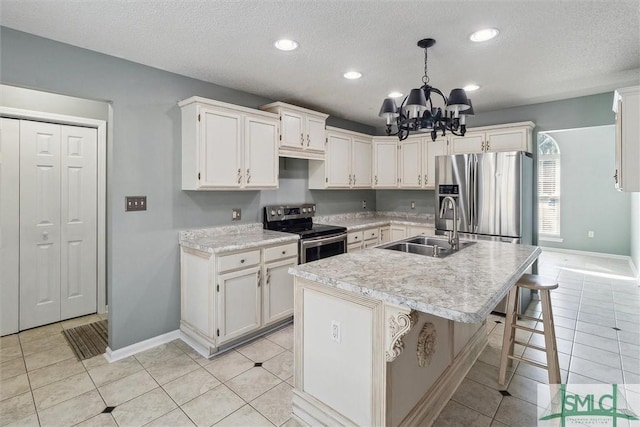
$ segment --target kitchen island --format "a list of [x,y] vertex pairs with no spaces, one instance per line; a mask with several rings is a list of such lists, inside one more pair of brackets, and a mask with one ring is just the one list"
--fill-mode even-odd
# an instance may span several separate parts
[[539,247],[479,241],[445,258],[435,258],[376,248],[337,256],[289,269],[295,277],[295,346],[295,385],[293,399],[293,413],[300,420],[311,425],[428,425],[433,422],[486,345],[485,318],[542,252]]

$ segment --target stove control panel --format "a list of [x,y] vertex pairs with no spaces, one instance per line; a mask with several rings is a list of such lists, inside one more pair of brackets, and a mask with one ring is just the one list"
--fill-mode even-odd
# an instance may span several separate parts
[[270,206],[264,206],[264,218],[266,222],[282,221],[290,219],[310,218],[314,216],[316,211],[316,204],[304,204],[302,205]]

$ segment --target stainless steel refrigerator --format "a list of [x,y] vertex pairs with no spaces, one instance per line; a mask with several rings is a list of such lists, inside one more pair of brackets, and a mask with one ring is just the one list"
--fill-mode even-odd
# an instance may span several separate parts
[[[457,223],[461,239],[484,239],[515,243],[531,244],[533,232],[533,163],[531,155],[522,151],[493,153],[477,153],[436,157],[435,203],[437,234],[453,230],[453,209],[448,205],[443,218],[439,217],[441,204],[445,196],[452,196],[457,203],[458,213]],[[521,292],[520,311],[525,311],[530,299],[530,293]],[[505,312],[500,303],[496,311]]]

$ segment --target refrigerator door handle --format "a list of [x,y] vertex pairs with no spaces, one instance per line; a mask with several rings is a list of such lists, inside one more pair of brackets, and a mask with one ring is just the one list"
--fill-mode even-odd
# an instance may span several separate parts
[[[476,228],[478,225],[478,205],[477,201],[479,196],[478,167],[478,160],[477,155],[474,155],[474,163],[473,172],[474,176],[473,181],[473,198],[474,202],[473,207],[474,212],[473,213],[473,224]],[[475,228],[474,231],[478,231]]]
[[473,170],[472,172],[473,164],[473,154],[469,154],[466,167],[466,174],[467,202],[467,220],[468,230],[472,231],[471,230],[472,222],[472,214],[473,210],[472,206],[473,200],[473,196],[471,190],[473,186]]

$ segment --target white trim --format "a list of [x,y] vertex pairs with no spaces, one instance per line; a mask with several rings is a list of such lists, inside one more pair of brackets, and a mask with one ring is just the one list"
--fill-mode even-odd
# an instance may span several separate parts
[[560,237],[544,236],[540,236],[539,234],[538,239],[538,241],[546,241],[551,242],[560,243],[564,242],[564,239]]
[[567,249],[540,246],[543,251],[549,251],[565,253],[581,255],[594,256],[605,258],[616,259],[621,259],[631,261],[630,256],[621,255],[596,252]]
[[108,346],[104,355],[105,359],[110,363],[117,361],[155,347],[181,338],[179,329],[169,332],[116,350],[112,350]]
[[107,173],[106,169],[107,147],[107,121],[84,117],[64,115],[39,111],[0,106],[0,116],[7,117],[53,122],[60,124],[67,124],[78,125],[97,129],[98,159],[97,169],[98,179],[97,197],[98,203],[97,212],[97,313],[106,313],[106,210],[106,191]]

